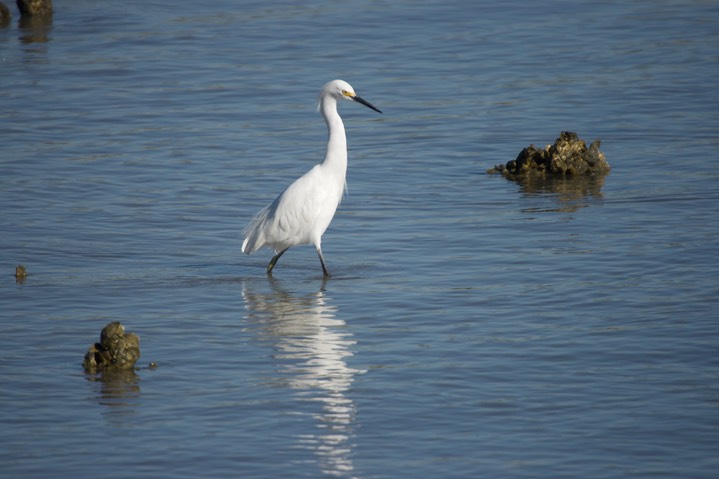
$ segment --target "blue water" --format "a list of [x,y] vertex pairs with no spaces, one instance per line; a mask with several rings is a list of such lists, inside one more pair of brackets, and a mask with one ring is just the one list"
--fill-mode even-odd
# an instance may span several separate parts
[[[139,477],[542,478],[711,478],[719,467],[719,264],[719,174],[714,166],[719,133],[719,5],[700,1],[629,2],[313,2],[111,2],[55,0],[53,23],[22,24],[17,15],[0,33],[0,353],[0,477]],[[322,84],[342,77],[385,114],[350,103],[340,105],[351,147],[347,195],[322,243],[333,278],[325,282],[313,247],[294,247],[283,256],[270,280],[264,272],[272,253],[240,254],[241,230],[254,213],[323,156],[326,129],[314,106]],[[547,145],[566,129],[590,142],[599,138],[613,172],[598,182],[519,185],[484,171],[514,158],[527,144]],[[142,339],[138,370],[124,375],[87,376],[80,367],[84,353],[109,321],[120,321]],[[31,275],[16,283],[12,273],[21,263]]]

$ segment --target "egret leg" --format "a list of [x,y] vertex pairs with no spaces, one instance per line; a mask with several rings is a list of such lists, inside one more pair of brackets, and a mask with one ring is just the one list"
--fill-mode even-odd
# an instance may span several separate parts
[[271,273],[276,264],[279,259],[289,248],[286,248],[278,253],[270,260],[266,273],[269,275],[273,274]]
[[322,252],[320,247],[317,247],[317,252],[320,260],[324,275],[325,279],[326,278],[332,277],[328,270],[325,263]]

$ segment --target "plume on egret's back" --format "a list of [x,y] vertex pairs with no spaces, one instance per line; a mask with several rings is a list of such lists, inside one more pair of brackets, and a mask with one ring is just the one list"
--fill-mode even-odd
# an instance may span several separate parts
[[262,226],[267,220],[268,216],[273,215],[272,211],[276,209],[276,205],[278,198],[275,202],[265,207],[258,212],[244,229],[243,234],[245,238],[242,245],[242,253],[250,254],[256,251],[265,245],[265,235]]

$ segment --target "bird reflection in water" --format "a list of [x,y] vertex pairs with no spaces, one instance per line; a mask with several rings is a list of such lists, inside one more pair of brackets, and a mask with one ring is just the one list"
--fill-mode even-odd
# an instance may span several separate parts
[[351,457],[355,404],[346,394],[356,375],[362,371],[350,368],[345,361],[356,343],[347,328],[344,321],[336,318],[337,308],[330,304],[323,287],[317,292],[301,295],[283,291],[277,280],[270,280],[272,291],[255,292],[245,283],[242,292],[248,312],[247,318],[257,327],[260,338],[272,342],[276,351],[274,358],[278,360],[278,377],[272,381],[290,388],[298,401],[309,401],[321,404],[320,411],[314,415],[316,430],[298,436],[299,447],[313,450],[324,473],[336,476],[351,475],[354,468]]

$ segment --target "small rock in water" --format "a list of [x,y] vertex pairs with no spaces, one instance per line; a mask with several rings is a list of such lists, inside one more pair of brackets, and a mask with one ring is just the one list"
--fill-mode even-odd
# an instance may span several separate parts
[[549,145],[543,150],[531,145],[520,152],[516,159],[496,166],[486,172],[491,173],[500,173],[506,177],[513,179],[530,175],[547,175],[570,176],[599,175],[607,174],[611,169],[600,149],[600,141],[596,140],[587,148],[586,143],[573,132],[562,132],[553,145]]
[[40,16],[45,16],[52,15],[53,11],[52,0],[16,0],[19,11],[20,9],[21,16],[25,17]]
[[21,265],[18,265],[15,270],[15,274],[16,282],[22,283],[26,279],[28,275],[25,266]]
[[86,372],[93,374],[98,372],[110,370],[131,370],[140,356],[139,337],[133,333],[129,333],[125,334],[125,328],[120,322],[112,322],[105,326],[101,333],[101,341],[90,346],[83,362],[83,366]]

